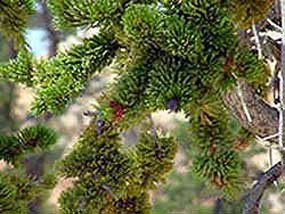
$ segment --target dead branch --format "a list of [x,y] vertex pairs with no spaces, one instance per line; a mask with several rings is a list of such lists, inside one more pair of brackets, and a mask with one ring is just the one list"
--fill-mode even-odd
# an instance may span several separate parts
[[256,184],[252,187],[248,193],[244,198],[244,202],[245,202],[243,209],[243,214],[259,214],[260,212],[260,202],[264,193],[267,188],[282,175],[282,168],[284,173],[285,167],[283,166],[281,162],[279,162],[273,166],[263,174],[261,175]]

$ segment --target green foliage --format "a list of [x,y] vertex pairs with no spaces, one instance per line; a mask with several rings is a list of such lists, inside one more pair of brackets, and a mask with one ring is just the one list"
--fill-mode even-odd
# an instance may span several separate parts
[[140,137],[139,142],[136,146],[136,151],[139,167],[141,171],[142,169],[142,174],[140,178],[142,181],[144,187],[151,189],[155,187],[157,183],[164,180],[166,172],[169,172],[172,168],[173,162],[173,158],[175,157],[177,146],[173,138],[160,138],[147,133],[145,133]]
[[[6,214],[28,214],[28,205],[34,198],[42,195],[49,189],[53,188],[55,184],[55,178],[49,175],[39,181],[35,181],[34,179],[27,176],[26,172],[20,169],[13,168],[1,169],[0,177],[0,212]],[[48,186],[47,183],[51,183]]]
[[8,39],[12,39],[18,47],[19,47],[25,43],[24,34],[25,29],[27,26],[28,17],[34,13],[34,7],[35,1],[33,0],[23,0],[21,1],[17,0],[4,0],[0,2],[0,32],[4,34],[4,36]]
[[45,193],[45,191],[54,187],[56,179],[53,172],[48,173],[38,180],[28,175],[24,169],[23,164],[27,155],[39,151],[43,151],[49,149],[57,140],[57,136],[54,131],[42,125],[26,128],[22,130],[17,134],[8,136],[0,135],[0,159],[6,161],[9,165],[1,170],[0,177],[0,212],[6,214],[24,214],[28,213],[28,204],[36,197],[38,197]]
[[264,19],[267,15],[269,11],[273,4],[273,0],[248,0],[244,1],[238,0],[233,0],[235,1],[231,1],[231,10],[235,12],[233,14],[233,19],[235,23],[236,23],[241,27],[247,29],[245,28],[250,28],[253,23],[256,23]]
[[142,47],[150,46],[154,48],[157,44],[157,41],[155,41],[159,36],[159,29],[161,29],[161,24],[162,15],[155,7],[151,7],[144,5],[135,4],[129,7],[128,7],[124,14],[122,18],[122,22],[124,31],[129,39],[132,43],[138,46],[144,46]]
[[[235,54],[233,59],[232,62],[232,66],[230,70],[232,71],[240,78],[246,79],[249,82],[257,89],[260,88],[264,95],[266,91],[266,84],[268,81],[268,77],[270,76],[270,72],[271,72],[269,67],[265,62],[258,60],[254,54],[250,51],[246,49],[241,49]],[[260,75],[260,70],[264,71],[264,75]]]
[[49,3],[52,10],[55,16],[55,23],[58,27],[63,28],[77,27],[86,26],[95,26],[99,23],[109,24],[110,21],[115,17],[122,6],[122,1],[112,0],[101,0],[95,1],[91,0],[83,1],[76,0],[68,1],[63,1],[51,0]]
[[3,63],[0,67],[0,77],[1,79],[5,79],[18,83],[26,84],[28,86],[32,86],[32,76],[34,71],[33,68],[33,64],[32,55],[26,50],[22,50],[18,53],[18,57],[16,59],[12,59],[9,63]]
[[74,47],[66,53],[61,53],[54,58],[47,62],[45,61],[39,63],[33,79],[37,86],[36,99],[32,107],[35,114],[41,114],[46,112],[50,112],[56,114],[63,111],[67,105],[71,103],[75,97],[77,97],[82,91],[87,82],[95,72],[99,72],[107,65],[111,62],[117,48],[116,42],[112,40],[109,40],[102,35],[97,35],[89,39],[84,40],[83,44]]
[[149,102],[155,108],[164,110],[170,105],[169,102],[177,102],[177,106],[174,106],[172,110],[180,110],[188,103],[192,100],[196,89],[196,87],[192,82],[194,78],[193,72],[196,68],[184,62],[185,61],[178,58],[170,57],[165,57],[153,62],[153,67],[149,74],[150,78],[148,90]]
[[[120,151],[122,149],[120,144],[118,142],[119,138],[118,133],[111,132],[105,134],[99,138],[95,136],[92,139],[91,137],[82,139],[77,145],[77,146],[62,162],[61,170],[64,176],[71,177],[81,177],[85,174],[95,173],[98,177],[106,175],[113,171],[115,176],[119,176],[123,174],[131,169],[131,163],[127,159]],[[96,135],[95,129],[93,134]]]
[[132,3],[148,3],[157,2],[154,0],[100,0],[95,1],[91,0],[84,1],[74,0],[67,1],[59,0],[52,0],[48,2],[55,18],[54,21],[57,27],[64,29],[72,27],[88,27],[90,26],[95,27],[100,26],[109,27],[114,23],[118,23],[122,14],[127,6]]
[[[5,179],[5,177],[1,175],[0,178],[0,202],[1,206],[0,211],[2,213],[6,213],[11,212],[15,213],[17,209],[18,211],[19,209],[19,207],[15,206],[16,202],[17,192],[16,186],[13,184],[8,183]],[[21,214],[21,211],[20,212]]]
[[[211,214],[214,212],[215,201],[219,198],[222,200],[222,213],[242,213],[243,199],[239,197],[239,200],[231,201],[225,200],[222,196],[221,192],[207,185],[207,179],[203,179],[194,172],[192,165],[196,158],[199,158],[199,146],[193,138],[195,135],[189,128],[189,123],[185,122],[177,121],[177,127],[172,131],[179,144],[179,155],[183,157],[182,159],[169,176],[167,184],[163,185],[160,190],[156,192],[152,212],[156,214],[172,213]],[[262,148],[262,150],[255,145],[251,145],[252,149],[243,152],[242,157],[243,162],[242,166],[248,169],[247,160],[254,155],[257,155],[265,152]],[[246,137],[247,133],[241,128],[236,120],[231,120],[229,123],[229,127],[232,133],[241,135]],[[243,180],[248,180],[251,185],[250,173],[248,173],[243,176]],[[262,213],[268,213],[267,209],[262,208]],[[250,171],[255,170],[250,167]],[[250,140],[250,136],[246,138]]]
[[[236,17],[246,17],[244,11],[254,10],[255,6],[263,11],[268,10],[270,1],[260,3],[247,2],[244,9],[242,1],[234,5],[231,1],[211,0],[191,0],[187,1],[173,0],[119,0],[80,1],[76,0],[50,0],[49,5],[55,17],[55,23],[59,28],[82,27],[96,27],[99,33],[49,60],[35,61],[26,53],[19,54],[18,58],[0,67],[1,77],[32,86],[37,94],[31,110],[37,115],[48,113],[59,114],[81,94],[90,79],[97,73],[112,64],[118,76],[115,81],[98,100],[97,113],[90,125],[83,134],[73,150],[59,165],[62,176],[76,178],[73,188],[68,189],[60,198],[62,213],[149,213],[148,190],[154,188],[156,183],[163,181],[172,164],[176,148],[172,138],[161,137],[143,130],[139,142],[133,149],[127,149],[122,146],[120,132],[140,122],[152,112],[157,110],[184,111],[189,119],[197,154],[193,163],[193,168],[198,175],[213,184],[231,197],[237,196],[240,189],[241,175],[239,150],[237,145],[242,141],[250,141],[251,137],[241,129],[234,131],[229,121],[233,121],[224,106],[221,97],[228,90],[236,87],[236,82],[243,79],[248,81],[258,89],[265,90],[269,73],[264,61],[259,59],[241,44],[237,35],[239,30],[238,25],[247,25],[245,18],[239,19],[244,23],[237,23]],[[38,141],[31,140],[32,132],[25,133],[15,136],[2,137],[5,160],[14,162],[19,155],[37,145]],[[24,25],[16,23],[17,29],[22,29]],[[261,16],[254,15],[253,20],[260,20]],[[0,19],[0,24],[5,25],[5,19]],[[25,15],[20,19],[25,21]]]
[[[235,152],[234,145],[235,140],[238,136],[237,133],[232,132],[229,126],[230,117],[221,109],[219,113],[212,107],[216,106],[207,103],[205,100],[204,103],[199,103],[200,109],[195,106],[191,107],[196,110],[196,117],[192,118],[191,129],[192,137],[197,149],[197,154],[193,163],[194,171],[202,178],[211,182],[220,188],[223,189],[227,197],[237,197],[240,190],[242,181],[240,171],[240,159],[236,150]],[[222,105],[217,101],[215,105]]]
[[[117,77],[117,82],[111,85],[106,95],[101,98],[100,106],[99,108],[104,118],[110,121],[119,120],[120,122],[120,127],[123,129],[127,129],[138,123],[143,119],[149,114],[151,113],[151,108],[148,104],[145,99],[144,99],[147,93],[146,89],[149,81],[149,76],[145,73],[151,68],[145,63],[138,64],[132,65],[132,64],[125,68],[121,74]],[[120,106],[121,106],[122,112],[124,116],[122,119],[119,114],[119,112],[109,104],[113,102]]]
[[56,133],[52,130],[42,125],[26,128],[22,130],[16,135],[0,135],[0,158],[10,163],[15,164],[19,164],[22,159],[28,154],[37,151],[42,151],[46,150],[51,146],[56,143],[57,139]]
[[77,177],[73,187],[64,192],[60,199],[61,207],[61,211],[66,214],[71,213],[150,213],[150,203],[148,190],[155,188],[155,184],[164,180],[167,173],[171,170],[176,150],[176,144],[173,139],[162,136],[154,136],[150,133],[142,133],[138,144],[134,147],[128,149],[124,148],[119,135],[115,127],[104,130],[103,133],[98,134],[96,124],[94,120],[82,136],[73,151],[69,154],[58,165],[61,175],[68,177]]
[[[161,47],[166,51],[174,55],[186,58],[191,57],[195,58],[199,53],[202,47],[202,35],[197,32],[193,31],[194,27],[194,23],[190,22],[190,23],[183,17],[182,17],[177,14],[170,16],[166,16],[163,21],[163,26],[159,29],[160,35],[164,39],[161,39]],[[169,29],[167,31],[163,30],[165,28]],[[192,30],[191,34],[188,33]]]
[[[59,54],[49,61],[34,62],[26,52],[21,53],[18,58],[9,64],[0,67],[2,78],[9,79],[32,86],[36,89],[36,99],[32,107],[33,112],[38,115],[48,112],[55,114],[61,113],[74,99],[82,93],[88,81],[96,72],[100,71],[113,61],[125,64],[126,60],[134,65],[122,73],[122,78],[133,79],[129,72],[135,67],[142,65],[148,68],[140,74],[146,78],[152,77],[143,87],[147,94],[141,98],[153,109],[164,109],[169,101],[176,100],[178,110],[188,102],[199,97],[210,90],[224,90],[235,84],[235,76],[242,78],[250,78],[251,83],[264,84],[267,73],[258,72],[262,69],[262,62],[258,61],[255,56],[251,55],[244,51],[235,52],[237,46],[239,46],[234,27],[227,15],[228,11],[219,3],[220,7],[216,6],[218,1],[208,2],[184,2],[178,5],[175,10],[171,9],[171,2],[164,2],[162,9],[154,5],[150,6],[145,4],[133,4],[125,2],[98,1],[89,8],[83,2],[51,1],[51,8],[55,13],[57,18],[62,21],[64,26],[68,26],[66,22],[76,24],[75,19],[67,21],[62,13],[68,14],[64,9],[65,7],[82,15],[84,10],[96,11],[103,16],[93,16],[102,19],[101,21],[91,21],[91,23],[97,23],[102,33],[84,41],[81,45],[74,47],[68,52]],[[111,15],[112,10],[100,10],[110,4],[120,4],[114,7],[118,16]],[[134,94],[137,90],[134,83],[124,94]],[[113,88],[106,98],[111,101],[113,96]],[[132,99],[125,97],[131,104],[137,101],[136,96]],[[235,63],[244,65],[234,69]],[[137,112],[141,105],[137,108],[127,108]],[[229,64],[235,58],[242,59]],[[118,21],[109,22],[109,17]],[[165,70],[169,67],[177,71]],[[121,104],[127,101],[117,101]],[[84,21],[82,17],[77,20]],[[205,8],[197,11],[197,8]],[[70,15],[69,18],[77,18]],[[187,74],[183,70],[187,68]],[[163,89],[160,93],[159,87]],[[115,89],[115,94],[119,92]]]
[[110,64],[115,54],[118,47],[118,44],[107,35],[97,35],[89,39],[85,39],[81,45],[73,47],[67,53],[61,53],[49,61],[37,61],[33,59],[31,54],[24,50],[19,53],[17,58],[7,63],[0,66],[0,78],[8,79],[34,87],[36,94],[36,98],[32,107],[34,114],[39,115],[48,112],[57,114],[63,111],[75,98],[81,94],[86,84],[92,77],[94,73],[99,72],[106,66]]

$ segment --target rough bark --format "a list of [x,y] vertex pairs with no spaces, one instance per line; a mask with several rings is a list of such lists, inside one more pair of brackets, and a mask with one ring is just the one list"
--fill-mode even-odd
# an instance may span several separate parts
[[260,203],[263,195],[266,189],[268,189],[270,185],[282,175],[282,169],[284,172],[285,168],[280,161],[272,167],[267,171],[261,175],[257,182],[248,193],[244,198],[244,202],[243,214],[260,214],[260,208],[261,204]]
[[[249,111],[252,121],[251,123],[248,121],[245,113],[243,109],[240,97],[236,89],[229,91],[223,96],[223,100],[226,106],[229,110],[238,120],[242,126],[253,134],[258,136],[262,138],[278,133],[278,110],[270,105],[263,99],[258,95],[256,93],[254,89],[250,85],[250,84],[245,81],[241,81],[240,83],[243,96],[245,102]],[[278,139],[273,137],[270,141],[277,143]]]
[[46,1],[42,0],[38,2],[40,4],[42,8],[42,12],[41,17],[43,21],[44,27],[48,35],[49,45],[49,52],[48,50],[49,57],[55,56],[57,52],[58,46],[58,44],[60,40],[59,36],[59,32],[53,27],[52,20],[52,16],[47,6]]

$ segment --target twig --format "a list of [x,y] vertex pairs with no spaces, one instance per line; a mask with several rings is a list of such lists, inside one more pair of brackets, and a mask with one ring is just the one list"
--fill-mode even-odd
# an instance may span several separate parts
[[265,141],[269,140],[273,138],[275,138],[279,136],[279,133],[275,133],[277,134],[270,135],[266,137],[263,138],[259,138],[258,136],[256,137],[260,139],[259,140]]
[[256,142],[260,144],[262,146],[268,148],[274,149],[280,151],[280,149],[279,145],[272,144],[272,142],[266,141],[262,141],[262,139],[258,137],[257,138],[256,136],[257,140]]
[[100,187],[109,194],[116,200],[118,200],[118,198],[113,192],[110,188],[111,187],[106,186],[108,185],[102,184]]
[[257,48],[258,54],[258,58],[261,59],[263,58],[262,54],[262,50],[260,41],[259,36],[257,31],[256,26],[253,21],[252,25],[252,29],[254,36]]
[[243,208],[243,214],[259,214],[260,212],[260,202],[263,195],[266,189],[275,181],[282,175],[282,168],[284,168],[281,162],[279,162],[276,164],[268,170],[262,175],[260,177],[257,182],[251,189],[248,194],[244,197],[245,204]]
[[247,106],[244,99],[241,88],[240,84],[237,80],[237,92],[240,98],[241,104],[244,111],[247,119],[250,124],[252,122],[252,118],[250,114]]
[[159,150],[160,148],[160,144],[158,142],[158,134],[157,134],[153,119],[152,118],[151,113],[148,117],[151,125],[151,133],[154,138],[155,142],[155,143],[158,147]]
[[268,18],[265,20],[272,26],[279,31],[282,32],[282,28],[278,25]]
[[233,73],[232,74],[235,79],[236,79],[237,83],[237,93],[240,99],[243,110],[247,119],[249,123],[252,123],[252,118],[248,109],[246,102],[245,102],[241,87],[241,85],[239,81],[237,76]]

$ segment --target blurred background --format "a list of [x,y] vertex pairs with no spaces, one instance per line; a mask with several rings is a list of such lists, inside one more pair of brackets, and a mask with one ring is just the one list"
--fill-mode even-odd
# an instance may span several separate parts
[[[191,141],[191,134],[187,127],[187,123],[182,114],[170,114],[167,112],[158,112],[153,115],[153,119],[157,128],[169,131],[172,135],[176,136],[179,143],[179,150],[176,156],[174,168],[167,180],[159,186],[158,190],[152,193],[153,209],[152,213],[157,214],[212,214],[231,213],[236,214],[241,213],[241,202],[237,201],[232,203],[222,200],[220,193],[209,187],[198,178],[195,175],[191,170],[192,157],[194,156]],[[48,171],[54,166],[55,162],[71,150],[78,137],[84,128],[89,123],[90,117],[85,116],[84,112],[92,111],[94,103],[96,105],[96,99],[104,89],[112,80],[114,76],[110,70],[100,76],[96,76],[89,84],[87,89],[82,96],[78,98],[74,104],[69,107],[63,115],[55,117],[50,115],[41,120],[45,122],[48,126],[57,130],[61,137],[59,141],[50,152],[33,156],[29,158],[29,166],[32,172],[36,177],[40,177],[43,171]],[[37,8],[37,13],[30,19],[29,28],[26,32],[26,38],[33,53],[38,59],[52,57],[56,52],[66,50],[74,44],[80,43],[83,38],[96,33],[96,29],[89,29],[77,31],[57,32],[52,26],[52,17],[43,1],[38,1]],[[37,118],[33,118],[29,111],[29,107],[33,97],[33,91],[23,86],[1,81],[0,84],[0,131],[6,133],[11,133],[21,128],[29,126],[39,122]],[[246,184],[245,188],[249,188],[253,182],[269,165],[267,150],[257,144],[249,146],[247,150],[242,154],[244,158],[243,168],[246,173]],[[31,204],[31,213],[55,214],[58,213],[58,208],[57,199],[62,191],[72,185],[72,181],[68,180],[60,180],[54,189],[46,194],[46,200],[42,200],[36,201]],[[279,185],[273,187],[264,195],[263,209],[263,213],[282,214],[284,210],[285,198],[281,196]],[[13,48],[13,44],[0,36],[0,62],[6,62],[17,54]],[[136,127],[128,131],[124,135],[127,142],[135,141],[136,135]]]

